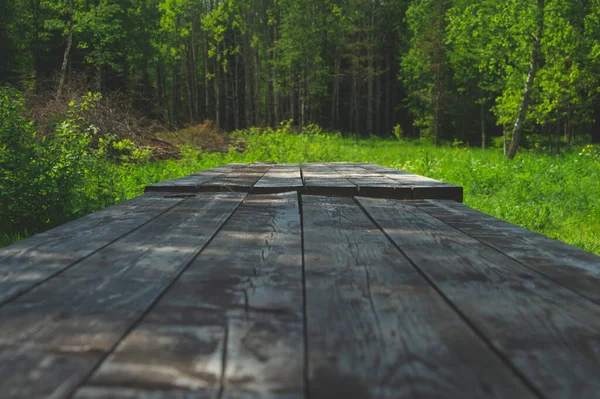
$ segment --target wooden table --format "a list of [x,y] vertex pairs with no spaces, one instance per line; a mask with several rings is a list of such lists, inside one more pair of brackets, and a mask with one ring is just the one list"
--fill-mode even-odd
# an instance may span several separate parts
[[[303,165],[300,178],[297,166],[260,164],[253,166],[232,165],[178,180],[175,192],[168,183],[149,187],[146,194],[0,250],[0,398],[132,399],[251,398],[373,399],[382,398],[600,398],[600,257],[477,212],[451,199],[403,199],[376,198],[408,185],[413,195],[428,196],[411,175],[362,164]],[[434,198],[440,196],[440,182],[431,185]],[[371,177],[385,188],[381,192],[367,180]],[[212,193],[206,188],[208,182],[217,188]],[[366,186],[374,197],[364,195]]]

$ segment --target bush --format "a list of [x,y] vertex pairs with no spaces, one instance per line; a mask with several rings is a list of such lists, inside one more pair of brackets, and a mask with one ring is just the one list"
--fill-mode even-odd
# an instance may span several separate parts
[[1,88],[0,93],[0,210],[0,235],[27,235],[59,224],[76,217],[104,207],[113,202],[115,196],[106,162],[96,156],[90,147],[95,129],[93,125],[86,124],[80,113],[93,107],[99,96],[90,94],[77,103],[71,103],[66,118],[58,123],[51,133],[40,139],[36,135],[35,124],[27,118],[23,105],[23,99],[19,93],[9,88]]

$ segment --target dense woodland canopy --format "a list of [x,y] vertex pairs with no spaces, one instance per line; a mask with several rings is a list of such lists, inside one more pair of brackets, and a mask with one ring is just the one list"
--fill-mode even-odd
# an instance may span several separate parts
[[131,105],[149,116],[174,126],[212,120],[222,129],[230,130],[253,126],[266,126],[292,119],[296,125],[318,124],[331,129],[366,135],[389,135],[394,131],[409,137],[428,137],[434,140],[457,140],[474,145],[500,143],[505,130],[509,136],[523,126],[524,143],[534,134],[540,142],[551,143],[554,138],[570,143],[573,138],[591,135],[594,141],[600,141],[600,89],[600,0],[0,0],[0,81],[26,90],[60,92],[69,80],[82,75],[88,79],[91,90],[103,92],[119,91],[130,99]]

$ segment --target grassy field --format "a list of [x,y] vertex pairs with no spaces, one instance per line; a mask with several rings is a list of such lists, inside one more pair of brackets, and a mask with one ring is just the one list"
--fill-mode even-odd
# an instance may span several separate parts
[[[470,148],[446,147],[437,148],[425,143],[371,138],[359,140],[342,136],[322,133],[319,128],[310,127],[302,134],[295,134],[284,128],[274,131],[261,132],[257,130],[233,133],[235,137],[246,141],[246,150],[242,153],[233,149],[227,153],[205,153],[189,148],[183,149],[184,159],[141,164],[109,164],[105,165],[106,179],[110,179],[112,203],[141,194],[145,185],[185,175],[199,170],[233,162],[326,162],[333,161],[370,162],[405,170],[462,186],[465,190],[465,203],[481,211],[579,247],[600,254],[600,149],[589,146],[558,157],[535,152],[521,152],[513,162],[506,162],[500,150],[482,150]],[[5,245],[18,237],[8,234],[0,243]]]

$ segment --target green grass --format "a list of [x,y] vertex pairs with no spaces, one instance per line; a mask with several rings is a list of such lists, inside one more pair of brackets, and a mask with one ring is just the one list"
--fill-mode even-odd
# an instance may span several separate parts
[[514,161],[508,163],[499,150],[483,150],[468,148],[436,147],[420,142],[407,142],[372,138],[361,140],[323,133],[316,127],[307,128],[304,134],[292,134],[285,127],[279,130],[261,133],[256,130],[234,133],[247,141],[247,149],[243,154],[232,149],[229,153],[204,153],[187,149],[184,159],[149,163],[142,165],[109,165],[107,172],[115,203],[141,194],[145,185],[186,175],[200,170],[234,162],[329,162],[333,161],[370,162],[405,170],[462,186],[465,191],[465,203],[478,210],[595,253],[600,254],[600,152],[589,146],[580,156],[580,149],[559,157],[533,152],[522,151]]

